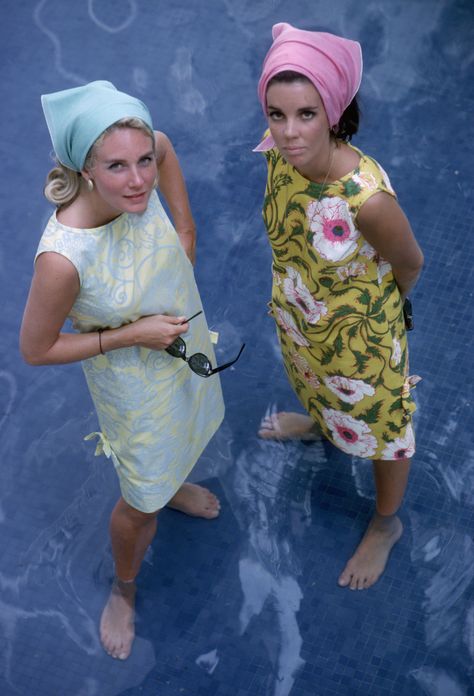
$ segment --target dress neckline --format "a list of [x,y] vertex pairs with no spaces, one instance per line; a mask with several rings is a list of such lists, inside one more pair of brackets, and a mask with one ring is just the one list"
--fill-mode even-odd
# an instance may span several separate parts
[[290,166],[294,172],[304,181],[313,186],[322,187],[326,188],[327,187],[337,185],[341,182],[352,177],[360,168],[361,164],[365,157],[362,151],[350,143],[346,143],[351,149],[358,153],[360,158],[358,164],[351,170],[348,173],[337,179],[328,181],[323,185],[323,183],[314,181],[306,177],[298,171],[295,167],[284,160],[289,168]]

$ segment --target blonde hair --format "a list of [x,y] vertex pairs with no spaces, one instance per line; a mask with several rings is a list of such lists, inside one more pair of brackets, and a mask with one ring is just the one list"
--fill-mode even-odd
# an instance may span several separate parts
[[[56,166],[48,173],[45,184],[44,191],[45,198],[58,208],[66,206],[73,202],[79,193],[81,185],[81,173],[66,167],[61,162],[56,162]],[[121,128],[131,128],[142,131],[152,139],[154,149],[155,144],[154,133],[146,123],[138,118],[135,117],[131,118],[123,118],[109,126],[97,139],[90,148],[83,165],[83,169],[89,169],[93,166],[97,150],[103,142],[106,136],[115,130]]]

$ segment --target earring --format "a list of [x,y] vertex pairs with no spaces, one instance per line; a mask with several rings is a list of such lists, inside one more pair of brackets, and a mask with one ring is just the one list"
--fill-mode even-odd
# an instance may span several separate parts
[[92,192],[94,189],[94,181],[92,179],[88,179],[87,182],[87,186],[89,191]]

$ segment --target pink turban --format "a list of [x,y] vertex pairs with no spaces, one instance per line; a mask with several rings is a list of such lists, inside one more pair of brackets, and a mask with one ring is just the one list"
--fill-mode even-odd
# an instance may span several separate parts
[[266,92],[269,81],[276,75],[284,71],[295,71],[308,78],[320,94],[331,127],[337,125],[344,111],[353,99],[359,88],[362,75],[362,56],[360,43],[328,33],[300,30],[287,23],[278,23],[273,26],[272,31],[273,43],[265,58],[261,75],[258,85],[258,96],[263,110],[266,115]]

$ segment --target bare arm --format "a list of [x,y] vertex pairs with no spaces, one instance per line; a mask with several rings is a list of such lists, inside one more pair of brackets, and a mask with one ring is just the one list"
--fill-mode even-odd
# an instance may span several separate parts
[[159,173],[159,189],[163,194],[170,211],[174,226],[178,234],[181,243],[187,255],[194,265],[195,259],[196,229],[192,215],[185,182],[175,151],[169,139],[164,133],[156,132],[155,136],[156,142],[157,162]]
[[363,204],[357,218],[358,227],[364,237],[384,259],[391,264],[393,273],[403,300],[414,286],[422,269],[424,258],[406,217],[398,202],[387,193],[381,192],[376,194]]
[[[22,324],[20,336],[20,348],[25,361],[33,365],[38,365],[68,363],[86,359],[98,355],[100,351],[99,334],[95,332],[79,334],[60,333],[80,289],[78,274],[73,264],[61,255],[51,252],[45,252],[38,257]],[[104,352],[120,348],[139,345],[155,350],[163,349],[170,345],[178,335],[188,330],[188,324],[181,324],[185,317],[174,317],[163,315],[154,315],[123,326],[119,328],[105,331],[102,335],[102,347]]]

